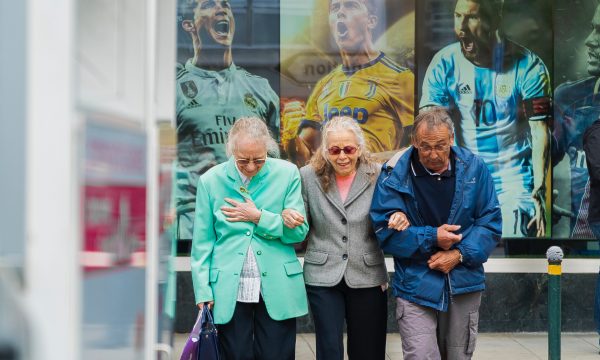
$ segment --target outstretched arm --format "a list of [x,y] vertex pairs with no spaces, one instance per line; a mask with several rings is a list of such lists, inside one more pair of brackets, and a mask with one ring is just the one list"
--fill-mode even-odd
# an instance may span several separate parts
[[546,121],[529,121],[530,125],[532,138],[532,158],[534,185],[532,193],[532,197],[535,208],[535,212],[534,216],[529,223],[528,228],[533,226],[537,229],[536,236],[541,237],[545,236],[546,225],[545,212],[545,190],[546,192],[545,181],[548,167],[549,141],[549,128]]

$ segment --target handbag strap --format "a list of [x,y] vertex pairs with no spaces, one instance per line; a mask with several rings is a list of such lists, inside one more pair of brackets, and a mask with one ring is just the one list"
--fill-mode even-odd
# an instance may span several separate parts
[[203,315],[203,311],[201,310],[199,310],[198,315],[192,330],[190,334],[190,336],[192,336],[195,338],[199,338],[199,335],[201,331]]
[[202,329],[207,329],[205,330],[211,331],[216,330],[216,325],[215,327],[212,312],[208,307],[209,306],[205,306],[203,312]]
[[203,327],[206,327],[203,325],[207,322],[207,318],[211,324],[213,324],[213,320],[212,315],[208,307],[208,303],[204,303],[202,310],[199,310],[197,318],[192,330],[190,334],[196,338],[199,338],[199,334],[201,333]]

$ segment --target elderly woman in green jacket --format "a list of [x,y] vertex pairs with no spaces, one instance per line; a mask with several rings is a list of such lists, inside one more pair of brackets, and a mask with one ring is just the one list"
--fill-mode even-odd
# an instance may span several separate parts
[[301,265],[296,257],[293,244],[303,241],[309,228],[306,221],[292,229],[284,226],[281,214],[283,209],[294,209],[304,215],[305,211],[301,193],[301,183],[298,169],[289,162],[268,157],[277,147],[264,122],[257,118],[239,118],[230,130],[227,145],[229,160],[212,168],[200,177],[197,188],[196,210],[191,257],[192,275],[196,302],[201,309],[206,302],[210,307],[214,304],[214,318],[218,328],[222,353],[225,359],[293,359],[295,353],[296,317],[307,314],[307,303]]

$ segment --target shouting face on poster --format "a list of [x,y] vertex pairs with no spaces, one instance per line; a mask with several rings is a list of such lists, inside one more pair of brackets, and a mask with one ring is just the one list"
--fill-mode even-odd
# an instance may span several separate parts
[[373,12],[373,5],[370,0],[332,0],[330,4],[329,13],[329,22],[331,33],[335,41],[341,52],[357,53],[361,51],[367,52],[373,47],[372,40],[372,30],[377,24],[377,17]]
[[456,4],[454,15],[454,30],[459,41],[464,56],[476,65],[488,65],[491,59],[492,49],[498,24],[499,16],[493,17],[486,13],[484,4],[473,1],[465,0],[458,0]]
[[229,1],[225,0],[221,1],[217,0],[200,0],[195,11],[195,25],[201,40],[210,39],[215,43],[230,47],[232,44],[235,31],[235,21]]
[[[193,64],[202,67],[225,67],[230,66],[233,60],[231,51],[235,30],[235,21],[229,1],[225,0],[221,1],[207,0],[198,0],[193,9],[191,18],[182,21],[182,28],[191,36],[194,52]],[[202,50],[210,45],[215,45],[218,47],[223,47],[215,57],[219,59],[216,63],[205,54],[202,54]]]

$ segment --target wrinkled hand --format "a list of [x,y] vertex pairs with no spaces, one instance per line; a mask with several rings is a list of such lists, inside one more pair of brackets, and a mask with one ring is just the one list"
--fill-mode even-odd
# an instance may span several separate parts
[[[214,301],[208,301],[207,304],[208,304],[208,308],[211,309],[212,309],[214,305]],[[202,310],[204,306],[204,303],[198,303],[197,305],[200,310]]]
[[528,231],[532,226],[535,226],[536,232],[536,237],[544,237],[545,235],[546,222],[545,215],[545,203],[543,195],[540,195],[543,190],[538,190],[540,191],[536,191],[532,197],[535,209],[535,214],[529,222],[527,226]]
[[252,222],[258,224],[261,216],[261,212],[255,205],[251,199],[245,197],[245,202],[240,202],[230,198],[224,198],[225,201],[234,206],[232,207],[222,206],[221,209],[222,213],[226,216],[226,220],[232,222]]
[[453,269],[460,263],[460,254],[458,250],[454,249],[455,250],[449,250],[439,251],[432,255],[428,261],[428,265],[430,269],[440,271],[447,274]]
[[304,216],[299,212],[293,209],[284,209],[281,215],[285,226],[291,229],[292,229],[303,224],[304,222]]
[[399,211],[392,214],[388,222],[388,228],[394,229],[398,231],[402,231],[406,229],[410,226],[410,222],[408,220],[406,215],[402,212]]
[[454,225],[444,224],[437,228],[437,242],[438,246],[444,250],[449,250],[452,245],[461,241],[462,239],[462,234],[457,234],[453,233],[460,229],[461,225]]

